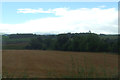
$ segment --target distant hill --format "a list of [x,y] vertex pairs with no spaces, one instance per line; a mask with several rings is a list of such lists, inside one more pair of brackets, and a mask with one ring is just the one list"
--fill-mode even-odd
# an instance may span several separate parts
[[[109,34],[110,35],[103,34],[87,33],[68,33],[53,35],[43,35],[33,34],[29,33],[31,34],[6,34],[2,35],[3,43],[3,49],[40,49],[47,50],[45,49],[58,50],[79,51],[116,51],[117,49],[117,45],[118,35],[116,34],[117,35]],[[98,50],[99,48],[97,50],[97,47],[102,47],[99,49],[104,49],[102,50]],[[35,46],[36,44],[36,47],[33,47],[33,45]],[[90,50],[86,48],[91,48]],[[96,48],[95,46],[96,44]]]

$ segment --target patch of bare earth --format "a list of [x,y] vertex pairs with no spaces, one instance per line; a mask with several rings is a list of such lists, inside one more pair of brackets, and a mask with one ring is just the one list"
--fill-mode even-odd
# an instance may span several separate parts
[[118,70],[118,55],[115,55],[106,53],[100,53],[82,52],[73,52],[55,51],[51,51],[33,50],[3,50],[2,57],[3,78],[4,77],[10,77],[8,78],[14,77],[21,78],[25,77],[34,78],[53,78],[53,77],[57,78],[73,77],[109,77],[113,77],[117,76]]

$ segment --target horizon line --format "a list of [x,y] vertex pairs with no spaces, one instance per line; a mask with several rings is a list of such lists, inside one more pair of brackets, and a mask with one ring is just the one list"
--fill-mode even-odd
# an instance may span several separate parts
[[107,33],[101,33],[89,32],[78,32],[80,33],[76,32],[65,32],[67,33],[63,32],[65,33],[0,33],[0,35],[5,35],[18,34],[28,34],[41,35],[53,35],[66,34],[74,34],[78,33],[76,34],[83,33],[89,33],[98,34],[101,35],[99,34],[108,35],[120,35],[120,33],[111,33],[105,34]]

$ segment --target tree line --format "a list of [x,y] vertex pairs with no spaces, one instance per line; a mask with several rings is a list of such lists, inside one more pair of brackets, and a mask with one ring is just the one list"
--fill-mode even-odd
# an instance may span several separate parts
[[101,38],[101,35],[100,35],[93,33],[65,33],[67,34],[52,35],[48,35],[44,36],[46,35],[42,36],[42,35],[37,37],[37,38],[32,39],[29,43],[25,48],[28,49],[45,50],[54,50],[69,51],[74,51],[89,52],[118,52],[120,50],[118,44],[118,38],[113,39],[109,38]]

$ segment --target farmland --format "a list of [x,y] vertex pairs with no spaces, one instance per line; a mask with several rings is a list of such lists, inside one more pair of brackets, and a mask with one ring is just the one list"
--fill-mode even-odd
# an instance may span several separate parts
[[51,35],[46,35],[26,34],[14,34],[4,35],[2,36],[3,42],[3,46],[2,44],[3,49],[2,56],[2,67],[3,75],[2,73],[3,78],[114,78],[118,77],[118,50],[120,50],[118,46],[118,35],[109,35],[90,33],[69,33],[65,34]]
[[3,78],[41,78],[75,78],[73,77],[81,78],[100,78],[100,77],[104,78],[109,77],[107,78],[113,77],[117,77],[118,73],[118,55],[116,54],[103,53],[95,52],[79,52],[61,51],[42,50],[3,50],[2,56],[3,60],[2,69],[3,67]]

